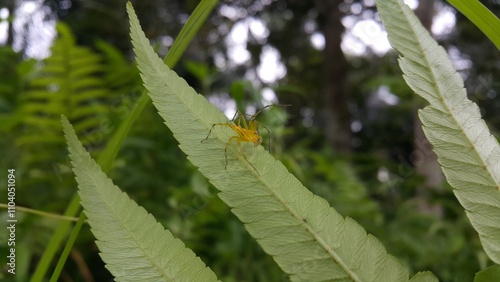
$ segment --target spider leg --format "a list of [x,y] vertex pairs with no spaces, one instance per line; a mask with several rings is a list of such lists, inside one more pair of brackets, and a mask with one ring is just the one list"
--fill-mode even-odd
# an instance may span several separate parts
[[268,151],[271,152],[271,146],[270,148],[271,138],[271,133],[269,129],[267,127],[260,123],[258,123],[258,125],[263,127],[267,132],[268,133],[267,137],[268,141]]
[[210,136],[215,126],[228,126],[230,127],[229,123],[217,123],[212,125],[206,138],[200,141],[202,142],[206,141]]
[[208,134],[206,138],[202,140],[201,139],[201,143],[207,140],[209,137],[213,129],[216,125],[217,124],[213,124],[211,127],[211,129],[210,129]]
[[255,120],[256,117],[265,109],[276,105],[271,104],[269,105],[268,105],[262,108],[253,115],[250,119],[251,121]]
[[285,105],[279,104],[271,104],[266,106],[265,106],[255,113],[250,119],[250,121],[254,121],[257,116],[264,110],[268,108],[277,106],[282,107],[287,107],[292,105],[290,104],[283,104]]
[[241,151],[240,141],[239,140],[239,136],[232,136],[227,142],[225,146],[224,153],[225,151],[225,169],[227,169],[228,160],[227,155],[227,151],[228,147],[230,144],[232,140],[236,140],[238,145],[240,148]]
[[241,153],[241,154],[245,160],[254,170],[258,175],[260,175],[256,169],[252,164],[245,155],[241,146],[241,144],[237,138],[238,142],[237,143],[240,151]]
[[246,129],[248,128],[247,119],[246,121],[245,115],[238,111],[239,116],[238,114],[237,124],[238,126]]

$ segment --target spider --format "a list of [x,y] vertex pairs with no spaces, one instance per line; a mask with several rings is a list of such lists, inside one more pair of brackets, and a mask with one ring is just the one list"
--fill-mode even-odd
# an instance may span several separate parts
[[[225,169],[227,169],[228,160],[227,155],[227,151],[229,146],[233,140],[235,140],[243,157],[257,173],[258,173],[255,167],[249,162],[247,158],[244,154],[241,146],[241,142],[246,142],[253,143],[255,148],[256,147],[261,144],[263,140],[262,136],[258,133],[258,127],[263,127],[267,132],[269,136],[270,132],[268,128],[254,119],[265,109],[277,105],[267,105],[250,117],[251,118],[247,121],[244,114],[239,111],[237,111],[231,121],[234,123],[217,123],[213,124],[206,138],[201,141],[202,142],[208,139],[211,133],[215,126],[227,126],[231,128],[237,135],[230,137],[225,146]],[[270,144],[270,140],[268,137],[268,149]]]

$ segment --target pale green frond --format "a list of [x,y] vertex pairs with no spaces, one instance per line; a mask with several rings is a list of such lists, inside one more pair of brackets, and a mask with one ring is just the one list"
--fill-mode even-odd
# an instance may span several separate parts
[[314,195],[306,188],[261,146],[255,147],[251,144],[243,143],[241,152],[235,141],[228,146],[228,162],[226,170],[224,149],[230,137],[236,135],[231,129],[223,126],[215,127],[211,134],[207,137],[213,123],[228,122],[227,118],[202,96],[198,94],[181,78],[173,71],[169,69],[155,53],[141,29],[131,4],[127,3],[127,8],[131,23],[131,36],[139,68],[145,85],[154,104],[191,162],[199,169],[220,192],[219,197],[232,208],[233,212],[245,225],[249,232],[290,277],[291,281],[408,281],[408,272],[396,259],[387,254],[381,243],[350,218],[344,218],[331,207],[326,200]]
[[454,189],[454,193],[464,208],[469,219],[478,233],[485,251],[494,262],[500,263],[500,148],[497,140],[489,131],[481,116],[478,106],[467,98],[462,79],[453,66],[445,50],[436,43],[422,26],[411,10],[399,0],[378,0],[377,4],[383,22],[388,32],[391,44],[400,54],[399,63],[407,83],[416,93],[428,101],[430,105],[419,111],[419,116],[422,122],[424,131],[428,139],[433,146],[448,182]]
[[174,238],[172,234],[159,223],[144,208],[140,207],[116,186],[112,182],[84,149],[68,120],[63,116],[62,121],[79,190],[82,205],[93,233],[97,239],[96,243],[101,251],[100,255],[106,264],[106,268],[112,273],[117,281],[217,281],[215,274],[189,249],[178,239]]
[[[142,111],[149,102],[149,96],[142,90],[134,89],[131,93],[141,94],[136,106],[131,110],[113,133],[102,151],[99,155],[98,162],[105,172],[109,171],[122,144],[132,125],[138,118]],[[188,44],[197,33],[203,21],[210,13],[218,0],[202,0],[181,30],[164,61],[172,68],[184,52]],[[69,229],[69,222],[61,222],[57,227],[42,256],[33,274],[32,281],[41,281],[53,261],[54,256],[58,251],[62,241],[64,240]],[[75,195],[69,204],[65,214],[67,216],[74,216],[78,213],[80,205],[79,198]],[[58,267],[65,262],[66,258],[63,256],[66,252],[62,254],[58,263]],[[106,84],[113,89],[116,89],[116,81],[113,83]],[[71,250],[72,241],[68,241],[65,248]],[[0,127],[11,126],[0,121]],[[25,68],[30,64],[22,64]],[[104,79],[109,81],[105,74]],[[118,90],[117,93],[126,93]],[[113,67],[110,71],[114,72]],[[108,62],[107,66],[111,65]]]
[[416,274],[410,280],[411,282],[415,281],[424,282],[432,282],[436,281],[436,277],[430,272],[420,272]]

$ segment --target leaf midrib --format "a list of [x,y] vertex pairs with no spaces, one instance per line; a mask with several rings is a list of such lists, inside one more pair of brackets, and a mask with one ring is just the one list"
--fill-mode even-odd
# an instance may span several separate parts
[[[476,146],[471,137],[465,129],[462,124],[457,117],[460,113],[454,111],[452,106],[451,108],[447,102],[447,99],[444,98],[443,91],[440,90],[438,75],[434,71],[434,66],[430,62],[428,54],[423,47],[412,24],[410,24],[410,20],[407,13],[409,8],[403,8],[403,12],[407,20],[407,23],[411,29],[411,31],[416,39],[416,42],[421,54],[423,54],[423,60],[426,62],[427,66],[426,66],[433,79],[431,83],[437,94],[435,97],[441,101],[443,105],[447,110],[449,114],[460,129],[461,132],[465,137],[471,146],[474,150],[474,153],[478,156],[481,161],[480,166],[485,167],[485,169],[488,173],[492,182],[494,182],[497,187],[497,190],[500,190],[500,181],[494,178],[495,174],[492,170],[492,167],[487,165],[487,156],[483,156],[482,152]],[[431,104],[426,107],[431,107],[439,111],[440,110]],[[464,91],[463,87],[460,91]],[[403,57],[405,58],[410,61],[407,57]],[[439,49],[443,47],[438,46]],[[490,151],[488,155],[492,154]]]
[[[153,267],[157,273],[171,280],[176,277],[171,277],[165,272],[163,267],[157,264],[157,262],[162,261],[150,256],[151,252],[150,250],[147,250],[142,247],[143,240],[139,240],[142,238],[134,236],[137,229],[129,229],[129,222],[125,221],[125,217],[122,216],[123,214],[122,210],[116,205],[116,199],[110,199],[106,196],[105,189],[99,189],[98,186],[99,182],[95,181],[92,177],[94,183],[95,190],[99,194],[101,199],[106,205],[109,210],[113,212],[114,217],[117,219],[121,226],[121,230],[125,230],[128,234],[130,239],[134,242],[135,246],[141,251],[142,257],[146,259],[149,263],[149,265]],[[132,200],[127,196],[121,193],[121,197],[125,196],[129,204],[134,204]],[[159,223],[155,223],[155,226],[149,231],[153,231]],[[111,181],[111,185],[113,185],[113,189],[117,188]],[[99,168],[98,169],[98,173],[103,174]],[[149,220],[150,215],[151,214],[147,214],[148,218]],[[84,156],[84,158],[89,158],[89,156]],[[94,161],[94,165],[98,166],[97,165]],[[140,209],[142,207],[136,207]],[[121,191],[118,192],[122,193]]]
[[[292,207],[288,205],[284,199],[274,192],[274,190],[267,182],[263,180],[261,176],[257,175],[255,171],[248,166],[244,166],[247,171],[253,175],[264,188],[271,192],[274,198],[285,207],[294,218],[298,221],[300,226],[303,226],[306,232],[310,234],[313,239],[317,241],[322,248],[331,256],[335,263],[343,269],[353,281],[362,282],[361,278],[353,271],[346,264],[326,242],[325,239],[316,232],[314,232],[314,228],[309,224],[300,219],[303,218]],[[176,95],[178,101],[184,105],[184,106],[198,122],[204,125],[208,132],[211,128],[212,124],[206,122],[197,115],[184,99],[180,99],[180,95]],[[158,68],[154,58],[147,57],[149,61],[149,66],[157,73],[163,73],[163,70]],[[214,132],[214,134],[219,141],[219,142],[224,143],[220,136]],[[176,93],[168,84],[164,84],[172,93]],[[149,46],[144,46],[142,40],[140,43],[143,49],[152,48]]]

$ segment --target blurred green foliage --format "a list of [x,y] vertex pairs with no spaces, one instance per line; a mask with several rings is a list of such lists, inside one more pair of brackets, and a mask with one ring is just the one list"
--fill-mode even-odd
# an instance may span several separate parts
[[[322,86],[318,70],[323,65],[321,52],[311,47],[302,25],[315,17],[315,11],[308,4],[275,2],[266,9],[251,12],[269,21],[270,42],[279,49],[288,70],[286,79],[281,83],[255,85],[245,78],[246,71],[256,67],[262,46],[254,39],[248,46],[253,62],[233,68],[218,69],[213,62],[212,56],[224,49],[224,39],[235,21],[215,13],[178,68],[179,73],[202,94],[217,93],[217,99],[234,101],[236,108],[250,113],[262,107],[262,89],[268,87],[275,90],[280,101],[292,102],[292,107],[275,107],[263,112],[259,120],[271,130],[270,150],[307,187],[330,202],[342,215],[352,217],[382,241],[389,252],[406,263],[413,274],[428,269],[445,281],[471,281],[475,273],[489,265],[476,234],[447,184],[426,196],[429,202],[442,208],[441,214],[424,214],[419,210],[415,188],[424,181],[415,174],[409,157],[414,149],[412,142],[413,105],[417,102],[401,78],[393,56],[351,58],[350,81],[352,88],[352,119],[363,125],[354,137],[360,142],[352,156],[339,156],[325,144],[321,129],[321,102],[316,98]],[[47,70],[62,52],[80,50],[81,59],[86,59],[89,67],[74,83],[86,82],[100,87],[104,94],[83,96],[81,102],[84,107],[73,105],[75,110],[89,109],[71,122],[81,125],[81,137],[93,152],[97,152],[135,104],[143,90],[137,68],[131,63],[123,1],[116,1],[105,4],[118,9],[75,9],[62,16],[77,34],[77,39],[63,27],[50,57],[41,62],[25,59],[9,47],[0,47],[0,146],[3,150],[0,169],[16,168],[19,181],[17,205],[61,214],[76,190],[59,125],[43,126],[37,123],[28,123],[50,115],[54,120],[70,106],[74,93],[49,92],[53,83],[67,83],[70,79],[66,72],[55,75]],[[271,258],[265,254],[227,207],[218,199],[215,191],[187,160],[151,104],[136,123],[120,151],[110,175],[118,185],[198,255],[223,281],[283,281],[286,277]],[[499,53],[492,54],[488,43],[477,39],[470,26],[458,16],[457,26],[463,37],[453,34],[443,45],[462,45],[474,66],[467,74],[472,97],[484,108],[486,121],[498,130],[500,122],[495,112],[498,107],[498,83],[491,77],[498,77],[499,68],[493,64]],[[20,213],[18,235],[18,281],[26,281],[57,224],[56,220]],[[183,18],[196,4],[168,1],[157,5],[145,2],[134,6],[145,20],[144,25],[149,37],[161,43],[161,35],[174,34],[180,27]],[[73,281],[84,281],[82,273],[89,271],[96,281],[108,281],[110,277],[99,258],[92,236],[86,226],[63,273]],[[384,84],[401,100],[397,105],[374,106],[368,103],[371,93]],[[27,100],[25,94],[36,88],[43,93],[43,99]],[[290,19],[279,16],[286,8],[296,14]],[[101,22],[114,10],[111,24]],[[92,115],[97,116],[87,125],[81,120]],[[34,102],[41,103],[35,112],[28,109]],[[216,40],[208,41],[210,33],[216,32]],[[6,183],[6,175],[1,173],[0,183]],[[249,12],[248,3],[238,3]],[[1,245],[0,252],[5,253],[6,245]],[[40,143],[42,137],[52,142]],[[5,194],[5,188],[1,185],[0,193]],[[81,16],[71,18],[78,11]],[[293,40],[295,48],[288,46]]]

